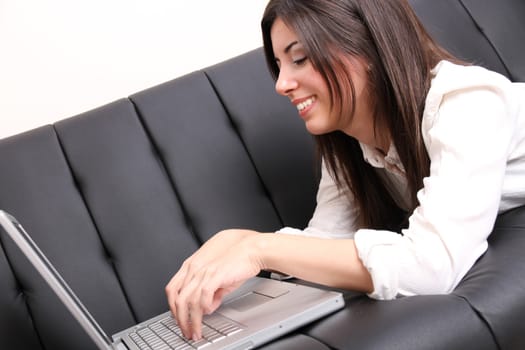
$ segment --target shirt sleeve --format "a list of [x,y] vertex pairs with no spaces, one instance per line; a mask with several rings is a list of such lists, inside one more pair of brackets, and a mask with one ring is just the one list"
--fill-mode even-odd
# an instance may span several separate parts
[[399,295],[450,293],[487,248],[487,239],[493,227],[498,212],[513,126],[512,120],[506,110],[504,95],[496,89],[484,86],[476,88],[465,88],[442,95],[437,101],[430,101],[436,108],[424,113],[423,132],[431,163],[430,174],[423,182],[424,186],[418,193],[419,205],[411,215],[408,228],[400,235],[393,232],[362,229],[355,234],[355,241],[359,256],[372,276],[374,290],[369,296],[378,299],[392,299]]
[[323,161],[321,169],[322,170],[320,183],[316,198],[317,202],[316,208],[312,217],[308,225],[305,229],[300,229],[287,227],[280,229],[277,233],[291,234],[315,237],[338,239],[353,238],[356,230],[356,224],[358,216],[358,212],[353,204],[352,196],[349,190],[339,190]]

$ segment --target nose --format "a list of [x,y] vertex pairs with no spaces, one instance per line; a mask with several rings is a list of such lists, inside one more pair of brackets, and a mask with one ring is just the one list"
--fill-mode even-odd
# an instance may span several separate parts
[[284,96],[288,95],[298,87],[298,83],[296,79],[291,75],[286,72],[285,70],[281,69],[278,76],[275,86],[276,92]]

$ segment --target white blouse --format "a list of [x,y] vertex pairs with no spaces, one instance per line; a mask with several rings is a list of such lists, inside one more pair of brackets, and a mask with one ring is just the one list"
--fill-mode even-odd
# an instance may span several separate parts
[[[317,196],[317,206],[308,227],[303,230],[284,228],[277,232],[338,239],[354,238],[360,259],[373,277],[374,290],[369,296],[378,299],[392,299],[399,295],[440,294],[451,292],[487,248],[487,239],[492,230],[497,214],[525,204],[525,84],[511,82],[502,75],[477,66],[460,66],[443,60],[432,70],[433,78],[426,102],[422,124],[422,133],[431,164],[429,176],[423,180],[424,187],[417,193],[419,205],[409,217],[409,226],[400,235],[395,232],[355,228],[358,214],[349,191],[340,191],[324,166]],[[395,199],[400,207],[407,208],[408,192],[403,168],[393,145],[386,156],[361,143],[365,160],[390,179]]]

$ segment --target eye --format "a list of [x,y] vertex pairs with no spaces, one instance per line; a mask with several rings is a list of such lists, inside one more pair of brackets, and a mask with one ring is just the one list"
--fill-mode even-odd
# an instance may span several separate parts
[[297,59],[293,60],[293,64],[298,66],[302,65],[307,62],[308,57],[304,56],[304,57]]

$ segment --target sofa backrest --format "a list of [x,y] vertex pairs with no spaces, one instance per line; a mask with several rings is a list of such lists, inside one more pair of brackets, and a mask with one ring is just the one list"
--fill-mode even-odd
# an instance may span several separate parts
[[[109,334],[167,310],[163,287],[183,261],[205,240],[221,229],[236,227],[273,231],[285,225],[300,227],[306,224],[313,210],[316,190],[316,172],[311,139],[288,100],[276,95],[260,49],[229,61],[152,88],[75,117],[0,141],[0,207],[16,216]],[[0,349],[88,349],[92,345],[54,295],[28,264],[10,240],[2,234],[0,256]]]
[[525,11],[525,0],[441,0],[437,1],[427,0],[409,0],[418,15],[428,30],[434,38],[451,52],[461,58],[499,72],[505,75],[514,81],[525,82],[525,63],[523,45],[525,41],[525,22],[523,18]]

